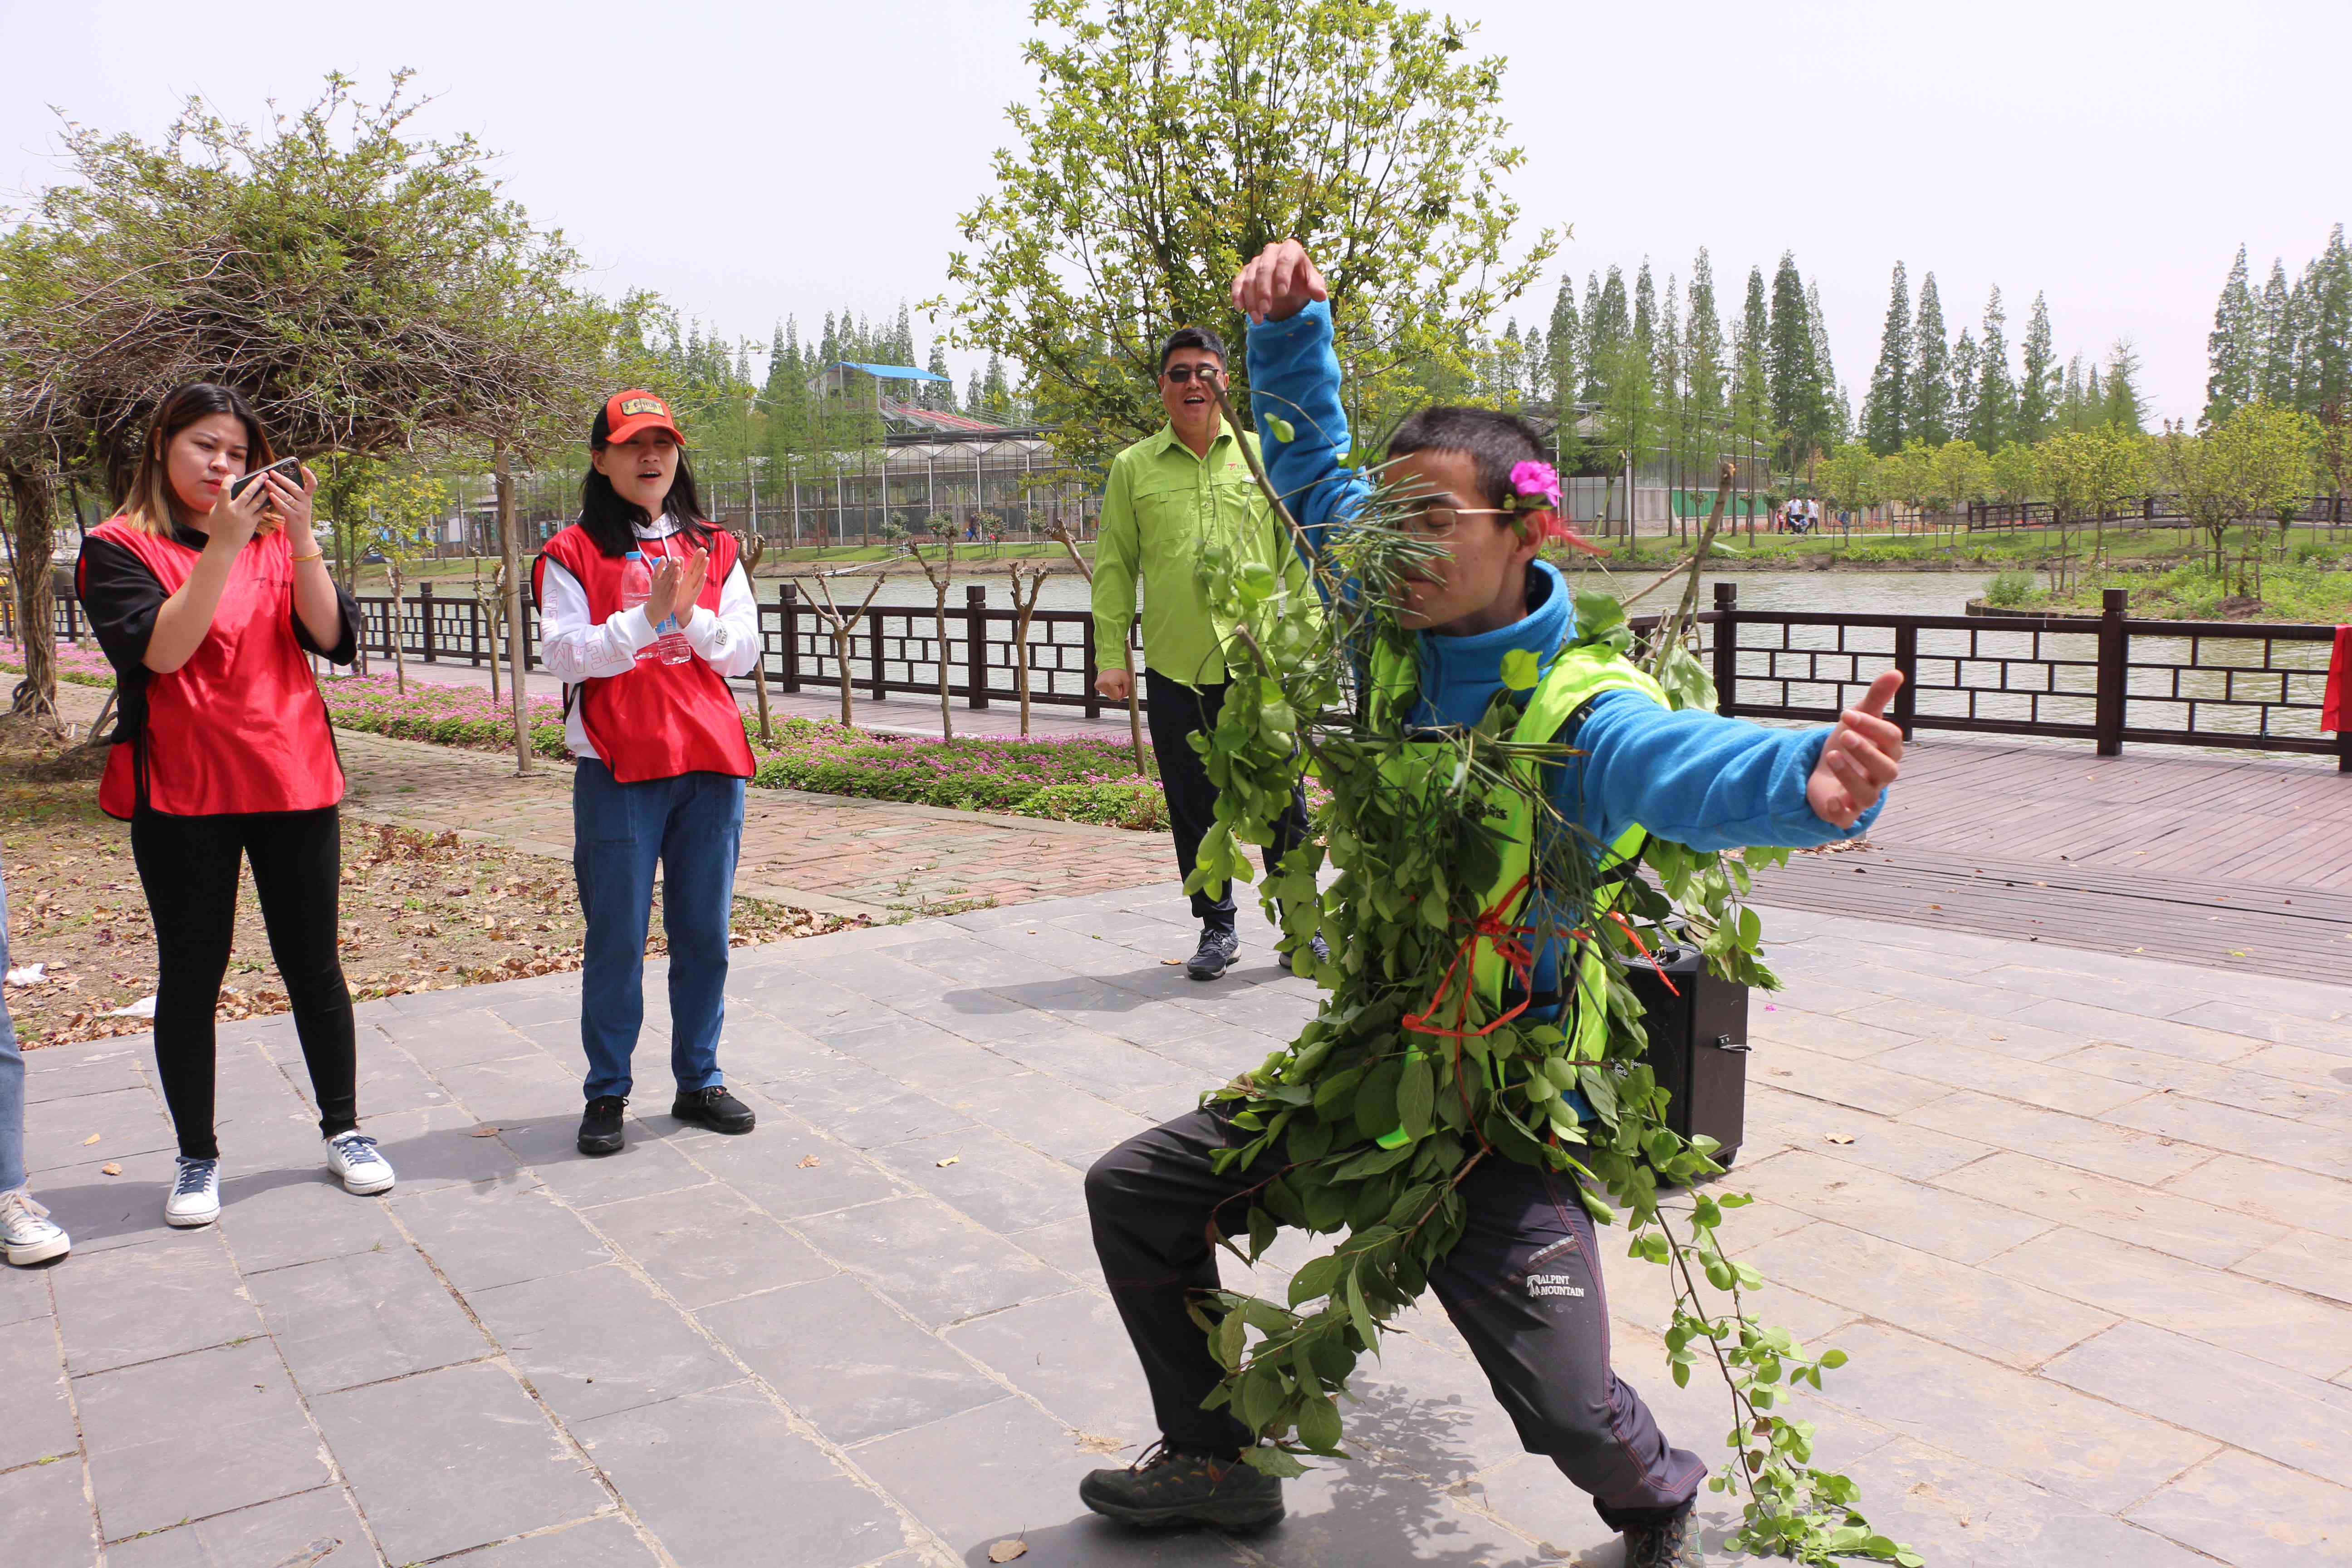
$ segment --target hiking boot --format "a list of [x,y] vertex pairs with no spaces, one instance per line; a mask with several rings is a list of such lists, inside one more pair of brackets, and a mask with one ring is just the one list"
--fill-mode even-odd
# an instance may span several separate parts
[[1700,1531],[1694,1518],[1695,1504],[1687,1504],[1662,1522],[1634,1527],[1624,1531],[1625,1568],[1703,1568],[1704,1563]]
[[327,1166],[351,1194],[367,1196],[387,1191],[394,1184],[394,1173],[388,1161],[380,1153],[375,1140],[354,1130],[341,1133],[328,1141]]
[[45,1262],[66,1254],[71,1246],[67,1233],[47,1217],[48,1210],[33,1199],[28,1188],[20,1187],[0,1195],[0,1251],[9,1264],[22,1267]]
[[178,1156],[175,1181],[166,1201],[164,1215],[169,1226],[193,1227],[212,1224],[220,1213],[218,1159],[199,1160]]
[[1236,932],[1229,928],[1204,926],[1199,946],[1185,966],[1187,976],[1195,981],[1209,981],[1220,977],[1237,957],[1240,945]]
[[[1310,969],[1329,963],[1330,955],[1328,942],[1318,931],[1310,940],[1307,947],[1312,960]],[[1292,969],[1292,959],[1297,950],[1295,942],[1286,940],[1277,950],[1285,969]]]
[[719,1132],[731,1134],[749,1133],[756,1124],[756,1114],[720,1085],[713,1085],[701,1089],[679,1092],[674,1100],[671,1115],[681,1121],[702,1125]]
[[1093,1470],[1080,1483],[1080,1500],[1094,1512],[1125,1524],[1150,1529],[1213,1526],[1235,1531],[1266,1527],[1285,1517],[1279,1480],[1238,1461],[1176,1449],[1163,1443],[1154,1445],[1132,1468]]
[[608,1155],[619,1152],[623,1146],[623,1116],[627,1102],[625,1097],[606,1095],[593,1098],[586,1102],[577,1138],[577,1149],[583,1154],[593,1156]]

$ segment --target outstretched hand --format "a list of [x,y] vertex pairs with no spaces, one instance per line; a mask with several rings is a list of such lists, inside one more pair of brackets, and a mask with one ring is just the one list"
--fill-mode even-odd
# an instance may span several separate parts
[[1807,803],[1816,816],[1841,830],[1851,827],[1898,777],[1904,747],[1901,728],[1882,715],[1904,681],[1898,670],[1880,672],[1859,704],[1844,711],[1829,736],[1807,784]]
[[1254,322],[1287,320],[1311,300],[1325,300],[1329,297],[1325,281],[1298,240],[1287,239],[1270,244],[1237,274],[1232,289],[1233,306]]

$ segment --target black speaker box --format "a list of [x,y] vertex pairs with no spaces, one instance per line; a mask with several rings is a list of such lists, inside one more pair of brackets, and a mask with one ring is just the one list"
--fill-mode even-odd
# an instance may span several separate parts
[[1669,1092],[1668,1125],[1685,1139],[1704,1133],[1722,1145],[1713,1158],[1727,1167],[1743,1140],[1749,988],[1715,976],[1695,949],[1659,952],[1656,965],[1637,957],[1628,967],[1626,979],[1645,1010],[1649,1063],[1660,1086]]

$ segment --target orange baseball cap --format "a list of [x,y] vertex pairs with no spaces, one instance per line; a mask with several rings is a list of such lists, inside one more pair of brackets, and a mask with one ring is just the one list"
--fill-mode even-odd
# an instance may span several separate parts
[[647,429],[667,430],[681,447],[686,441],[665,400],[645,389],[628,389],[616,394],[604,403],[592,427],[591,445],[625,443]]

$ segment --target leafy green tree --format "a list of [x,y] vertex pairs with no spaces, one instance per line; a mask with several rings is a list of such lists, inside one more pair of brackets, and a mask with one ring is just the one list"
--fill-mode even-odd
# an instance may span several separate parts
[[1791,471],[1802,468],[1817,453],[1833,447],[1842,431],[1833,367],[1828,361],[1816,306],[1790,253],[1784,253],[1772,282],[1767,362],[1773,422],[1781,440],[1781,464]]
[[2347,247],[2343,224],[2335,225],[2326,247],[2314,262],[2305,287],[2305,305],[2301,313],[2304,348],[2297,383],[2299,409],[2315,415],[2352,403],[2352,249]]
[[1696,418],[1719,423],[1726,415],[1727,404],[1727,371],[1725,342],[1709,254],[1703,246],[1697,252],[1688,292],[1688,313],[1685,334],[1685,381],[1690,407]]
[[2073,584],[2075,563],[2068,542],[2077,525],[2091,521],[2099,531],[2094,556],[2103,553],[2105,522],[2117,515],[2126,500],[2141,493],[2148,479],[2149,456],[2146,438],[2137,432],[2106,426],[2084,432],[2063,432],[2038,447],[2043,481],[2062,531],[2060,552],[2052,567],[2053,590],[2064,594]]
[[2153,468],[2157,481],[2174,495],[2184,514],[2208,535],[2215,574],[2225,572],[2226,532],[2231,526],[2250,522],[2294,503],[2310,482],[2320,431],[2310,416],[2257,401],[2241,406],[2200,435],[2190,435],[2183,425],[2169,423],[2153,447]]
[[1915,424],[1911,407],[1915,369],[1910,298],[1904,263],[1898,259],[1894,266],[1890,299],[1882,330],[1881,351],[1864,399],[1862,438],[1871,450],[1883,456],[1901,449]]
[[2200,424],[2210,427],[2254,398],[2262,370],[2264,352],[2260,310],[2248,285],[2247,248],[2241,244],[2216,308],[2213,329],[2208,339],[2209,372],[2207,400]]
[[1984,500],[1995,483],[1992,460],[1970,440],[1954,439],[1935,449],[1929,494],[1954,510]]
[[1885,461],[1862,442],[1843,443],[1822,462],[1816,475],[1825,497],[1834,507],[1859,510],[1877,503],[1885,498]]
[[1467,56],[1468,27],[1385,0],[1034,0],[1027,60],[1040,74],[1035,100],[1009,107],[1015,143],[994,157],[994,187],[959,220],[965,246],[950,256],[950,313],[958,341],[1017,360],[1064,456],[1092,467],[1161,424],[1154,386],[1156,346],[1175,325],[1226,321],[1229,281],[1244,259],[1276,238],[1297,237],[1324,263],[1360,429],[1376,429],[1428,363],[1460,367],[1477,328],[1537,279],[1557,246],[1549,229],[1504,263],[1519,212],[1503,183],[1524,161],[1498,113],[1505,61]]
[[75,473],[110,494],[125,489],[151,413],[170,388],[196,379],[232,382],[247,393],[275,439],[331,480],[338,464],[436,445],[520,451],[576,436],[625,342],[618,313],[574,293],[575,253],[500,194],[486,151],[471,138],[417,139],[404,72],[375,104],[354,100],[349,79],[331,74],[318,98],[259,132],[227,121],[193,98],[158,142],[68,126],[71,177],[46,190],[0,250],[0,458],[16,501],[19,606],[28,636],[26,703],[46,710],[55,700],[48,647],[48,488],[59,473]]
[[1763,275],[1759,268],[1752,268],[1745,290],[1739,324],[1735,331],[1731,414],[1735,434],[1762,449],[1776,444],[1778,427],[1773,422],[1769,362],[1770,332]]
[[1954,426],[1950,377],[1950,351],[1935,275],[1930,271],[1922,280],[1913,333],[1912,382],[1907,402],[1911,430],[1931,445],[1940,445],[1951,439]]
[[2038,449],[2023,442],[2011,441],[1991,455],[1990,461],[1990,483],[1994,492],[2006,503],[2021,504],[2047,494]]
[[1819,380],[1820,401],[1826,416],[1822,425],[1811,437],[1811,450],[1825,450],[1846,439],[1855,424],[1846,387],[1835,374],[1835,362],[1827,333],[1827,316],[1821,304],[1817,280],[1808,280],[1805,291],[1807,325],[1811,342],[1811,361]]
[[[2018,384],[2017,438],[2032,442],[2040,440],[2049,433],[2053,416],[2059,374],[2045,295],[2037,291],[2022,350],[2021,372]],[[2138,427],[2136,415],[2133,428]]]

